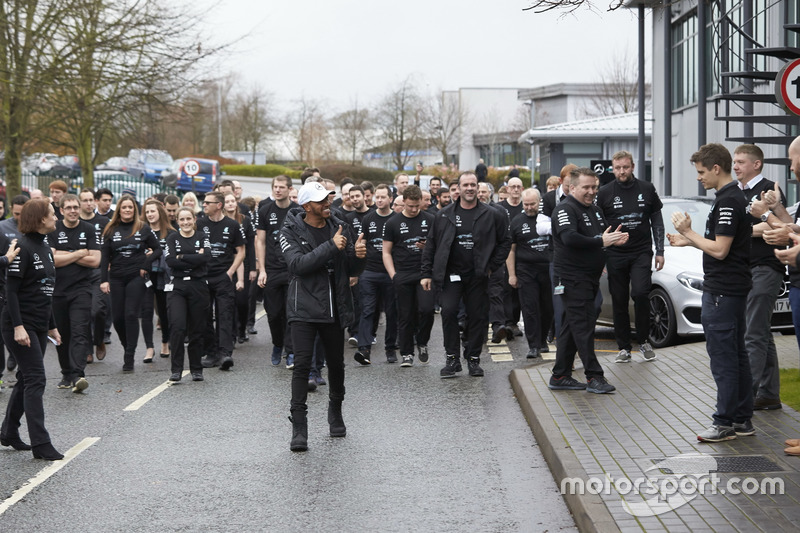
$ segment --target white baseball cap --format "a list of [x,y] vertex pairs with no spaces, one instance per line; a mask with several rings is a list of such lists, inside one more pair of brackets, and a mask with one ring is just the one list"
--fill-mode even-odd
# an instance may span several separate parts
[[320,182],[306,182],[300,189],[298,193],[298,201],[299,205],[303,205],[309,202],[318,202],[322,201],[328,197],[329,192]]

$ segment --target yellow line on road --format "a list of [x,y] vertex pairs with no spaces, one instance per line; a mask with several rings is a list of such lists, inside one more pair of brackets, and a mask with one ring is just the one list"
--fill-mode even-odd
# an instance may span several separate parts
[[16,503],[21,500],[38,486],[68,464],[72,460],[95,443],[101,439],[98,437],[87,437],[80,442],[64,454],[64,459],[59,461],[54,461],[40,471],[37,475],[30,479],[21,487],[12,493],[12,495],[0,504],[0,516]]

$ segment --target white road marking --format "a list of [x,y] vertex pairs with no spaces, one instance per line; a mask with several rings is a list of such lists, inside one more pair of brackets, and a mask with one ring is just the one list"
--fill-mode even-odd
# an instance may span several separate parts
[[266,315],[266,311],[263,309],[256,313],[255,318],[256,321],[261,319],[262,318]]
[[[172,382],[166,381],[124,408],[124,411],[135,411],[139,409],[152,399],[171,386]],[[182,377],[188,376],[190,372],[187,370],[183,370]]]
[[21,487],[12,493],[12,495],[0,504],[0,516],[15,504],[21,500],[38,486],[65,466],[82,452],[101,439],[98,437],[87,437],[65,453],[63,459],[59,461],[54,461],[40,471],[37,475],[30,479]]

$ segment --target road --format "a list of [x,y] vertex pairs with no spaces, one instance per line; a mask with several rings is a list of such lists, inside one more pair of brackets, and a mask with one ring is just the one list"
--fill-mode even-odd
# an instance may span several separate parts
[[[526,364],[522,340],[511,341],[511,354],[495,348],[497,362],[484,358],[485,378],[439,379],[439,372],[444,360],[438,315],[431,342],[431,363],[407,369],[384,363],[378,348],[371,367],[361,367],[352,360],[353,349],[347,349],[347,396],[343,410],[349,433],[343,440],[327,437],[326,386],[309,396],[309,452],[297,454],[288,451],[291,429],[288,415],[290,370],[269,364],[270,339],[265,318],[257,322],[259,333],[234,352],[235,366],[229,373],[210,368],[203,383],[186,381],[167,387],[168,360],[157,358],[153,365],[142,364],[143,342],[133,374],[122,374],[122,353],[115,334],[106,359],[88,366],[89,388],[84,395],[56,389],[59,375],[54,349],[46,354],[48,385],[44,395],[47,421],[55,446],[73,459],[47,478],[48,463],[32,459],[30,453],[0,448],[0,521],[3,531],[195,531],[305,531],[311,529],[337,531],[574,531],[574,524],[511,391],[507,375],[512,369]],[[12,495],[38,474],[43,481],[17,502]],[[0,407],[5,407],[9,391],[0,392]],[[82,442],[86,449],[73,456]]]

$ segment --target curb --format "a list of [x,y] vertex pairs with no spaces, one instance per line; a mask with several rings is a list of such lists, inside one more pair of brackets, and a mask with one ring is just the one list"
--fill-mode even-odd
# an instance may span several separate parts
[[[566,477],[580,477],[588,480],[588,476],[570,447],[566,446],[559,429],[550,417],[542,419],[537,417],[534,405],[541,406],[541,410],[547,411],[532,384],[526,369],[515,369],[510,373],[509,378],[518,402],[557,484]],[[586,494],[582,495],[562,494],[579,530],[588,533],[616,533],[621,531],[599,495]]]

